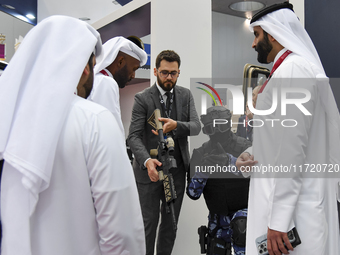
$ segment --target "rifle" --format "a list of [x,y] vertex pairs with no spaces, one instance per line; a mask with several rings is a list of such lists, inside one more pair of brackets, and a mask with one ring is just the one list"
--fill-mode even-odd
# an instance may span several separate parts
[[163,132],[163,126],[159,119],[161,116],[159,109],[155,109],[154,113],[151,116],[148,120],[148,123],[152,126],[158,131],[159,138],[158,145],[158,149],[150,149],[150,157],[155,158],[163,164],[157,167],[159,178],[163,183],[166,203],[166,212],[171,213],[173,226],[175,233],[177,229],[177,224],[175,216],[174,205],[174,201],[177,197],[175,189],[173,177],[169,170],[172,168],[177,168],[176,160],[173,156],[174,148],[174,141],[171,136],[165,138]]

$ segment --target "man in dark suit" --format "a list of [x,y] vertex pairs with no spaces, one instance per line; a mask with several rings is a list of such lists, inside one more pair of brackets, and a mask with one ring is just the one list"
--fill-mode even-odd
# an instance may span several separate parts
[[[253,141],[253,128],[252,124],[253,114],[249,109],[248,107],[248,103],[247,101],[245,114],[240,117],[238,121],[239,124],[238,125],[236,135],[239,136],[246,138],[248,140]],[[253,89],[252,96],[252,103],[254,108],[256,107],[256,103],[258,94],[262,86],[263,85],[258,85]],[[251,122],[250,126],[249,123],[249,122]]]
[[[253,127],[248,125],[249,118],[248,115],[245,114],[239,117],[241,118],[238,119],[238,123],[236,135],[247,139],[248,140],[252,141]],[[247,105],[246,109],[247,107],[246,113],[249,111]]]
[[177,164],[177,168],[170,170],[173,176],[177,197],[174,202],[175,215],[177,223],[185,189],[185,175],[188,168],[190,159],[189,154],[187,137],[190,135],[195,135],[199,134],[201,128],[195,107],[193,97],[190,90],[176,85],[177,79],[180,72],[180,57],[174,51],[166,50],[160,53],[156,59],[156,67],[153,74],[157,77],[157,82],[151,87],[144,90],[136,95],[132,113],[132,117],[129,131],[128,142],[135,157],[133,164],[141,205],[144,223],[146,239],[146,255],[154,255],[154,250],[156,233],[158,224],[159,215],[161,212],[161,221],[158,233],[157,248],[157,255],[167,255],[171,254],[176,235],[173,229],[171,215],[166,213],[165,206],[165,197],[162,182],[159,181],[158,173],[156,167],[162,164],[156,159],[151,159],[149,151],[158,147],[158,137],[147,122],[148,119],[153,113],[156,108],[161,110],[164,134],[169,134],[174,138],[175,144],[175,150],[174,154]]

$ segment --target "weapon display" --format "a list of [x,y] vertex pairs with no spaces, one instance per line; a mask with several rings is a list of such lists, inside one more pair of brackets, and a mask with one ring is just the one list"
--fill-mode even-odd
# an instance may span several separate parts
[[177,198],[174,183],[173,177],[169,170],[172,168],[177,168],[176,160],[173,155],[174,149],[174,142],[172,137],[164,137],[163,130],[163,125],[159,119],[161,116],[159,109],[155,109],[154,113],[152,115],[148,120],[148,123],[152,126],[158,131],[159,139],[158,144],[158,148],[150,150],[150,157],[155,158],[163,164],[157,167],[159,178],[163,183],[166,203],[166,212],[171,213],[173,226],[175,233],[177,229],[177,224],[175,216],[174,205],[174,200]]
[[199,238],[199,242],[201,250],[201,254],[206,254],[207,250],[207,243],[208,229],[207,227],[203,225],[204,226],[199,227],[198,230]]

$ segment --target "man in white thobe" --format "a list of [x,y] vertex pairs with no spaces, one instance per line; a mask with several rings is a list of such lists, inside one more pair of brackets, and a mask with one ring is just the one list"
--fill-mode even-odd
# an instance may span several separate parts
[[[243,171],[245,176],[251,176],[248,210],[246,255],[256,255],[260,252],[254,240],[267,233],[267,247],[270,255],[288,253],[296,255],[317,254],[329,255],[340,254],[339,243],[339,225],[336,206],[336,190],[339,174],[335,175],[326,172],[321,174],[311,172],[311,168],[307,169],[306,164],[317,166],[323,165],[328,169],[339,164],[340,160],[339,115],[332,92],[316,50],[307,33],[292,10],[292,5],[287,2],[267,8],[254,16],[250,26],[255,35],[255,39],[252,46],[258,53],[258,61],[262,63],[274,62],[274,67],[267,83],[263,85],[257,99],[256,109],[248,102],[251,111],[255,113],[254,119],[260,120],[264,125],[254,129],[253,147],[238,158],[237,165]],[[265,115],[260,115],[262,111],[270,109],[275,102],[276,93],[284,95],[291,101],[285,106],[277,103],[277,109]],[[294,249],[290,244],[286,233],[295,226],[301,239],[301,244]],[[277,167],[278,171],[270,174],[261,172],[264,168]],[[250,171],[245,166],[253,166]],[[287,245],[286,249],[283,244]]]
[[119,99],[119,88],[124,88],[126,84],[134,78],[135,78],[135,71],[141,66],[145,65],[147,58],[146,52],[134,43],[126,38],[120,36],[118,37],[114,37],[103,44],[103,57],[101,61],[98,61],[94,69],[95,76],[94,79],[93,89],[88,99],[105,107],[114,115],[118,123],[125,140],[125,133],[121,118],[121,113]]
[[114,255],[126,255],[145,254],[145,243],[143,222],[133,172],[127,156],[124,142],[120,138],[120,130],[116,120],[106,108],[75,95],[74,90],[83,97],[89,96],[92,87],[93,79],[94,51],[100,61],[101,42],[99,33],[83,21],[65,16],[52,16],[42,21],[29,32],[0,79],[0,119],[0,158],[5,160],[2,178],[1,193],[1,218],[3,226],[2,255],[61,255]]

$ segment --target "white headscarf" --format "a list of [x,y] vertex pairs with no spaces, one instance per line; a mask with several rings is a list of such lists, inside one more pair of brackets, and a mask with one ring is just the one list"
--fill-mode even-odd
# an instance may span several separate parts
[[314,72],[318,81],[318,90],[322,104],[327,115],[327,131],[330,157],[330,162],[334,164],[340,164],[340,130],[339,132],[340,124],[339,112],[334,97],[333,93],[329,84],[329,79],[327,78],[318,54],[313,43],[308,34],[301,24],[297,16],[292,10],[285,8],[267,14],[251,24],[250,27],[252,33],[255,26],[261,26],[262,29],[272,36],[284,47],[296,54],[308,60],[315,65],[314,68]]
[[97,56],[101,51],[101,40],[98,32],[89,25],[84,22],[74,18],[63,16],[52,16],[42,21],[27,34],[18,50],[13,57],[0,79],[0,159],[4,158],[6,162],[10,164],[22,174],[22,183],[30,194],[30,215],[34,212],[39,194],[49,186],[57,143],[74,95],[79,80],[92,52],[96,49]]
[[324,70],[317,52],[312,41],[309,36],[305,29],[304,29],[295,13],[291,9],[284,8],[267,14],[262,17],[258,20],[250,24],[250,29],[252,33],[254,26],[261,26],[261,28],[276,39],[282,46],[314,63],[318,68],[324,72]]
[[94,73],[96,74],[110,65],[116,58],[119,52],[119,51],[123,52],[140,61],[140,66],[144,66],[146,64],[147,60],[147,56],[146,52],[137,46],[136,44],[129,40],[123,37],[120,36],[112,38],[105,43],[103,45],[103,57],[101,61],[97,61],[96,65],[94,69]]

